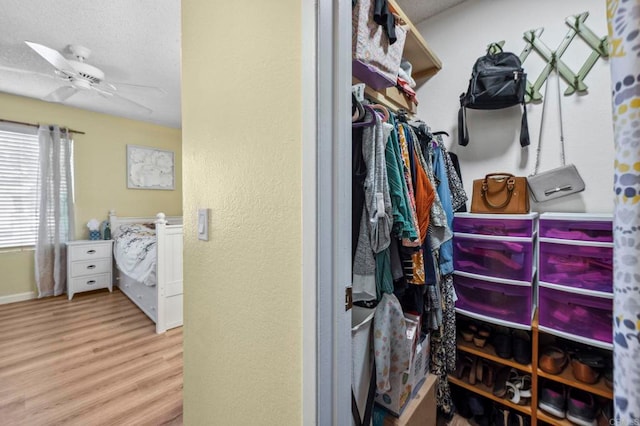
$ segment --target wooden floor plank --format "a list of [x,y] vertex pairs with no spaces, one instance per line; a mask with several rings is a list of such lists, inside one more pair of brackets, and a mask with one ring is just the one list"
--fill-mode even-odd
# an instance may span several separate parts
[[5,327],[0,337],[0,417],[2,424],[31,426],[61,424],[68,425],[182,425],[182,388],[183,372],[182,327],[160,335],[156,334],[153,322],[119,291],[114,289],[113,293],[102,291],[78,294],[70,302],[64,296],[0,305],[0,319]]

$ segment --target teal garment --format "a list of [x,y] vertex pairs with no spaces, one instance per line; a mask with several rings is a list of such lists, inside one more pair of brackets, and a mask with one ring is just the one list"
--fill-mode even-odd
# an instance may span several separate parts
[[384,293],[393,293],[394,289],[391,267],[390,249],[388,246],[385,250],[375,255],[376,265],[376,278],[377,300],[380,301]]
[[385,155],[387,170],[387,177],[392,206],[393,218],[392,236],[402,239],[406,238],[412,241],[418,240],[418,233],[413,223],[408,196],[408,191],[404,175],[403,164],[394,117],[390,116],[389,122],[395,127],[386,145]]

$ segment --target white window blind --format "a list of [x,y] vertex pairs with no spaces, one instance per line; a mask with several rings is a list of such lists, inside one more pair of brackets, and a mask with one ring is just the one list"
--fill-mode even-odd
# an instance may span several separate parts
[[[0,248],[32,246],[36,243],[38,224],[37,210],[38,200],[38,187],[39,147],[37,129],[28,126],[0,124]],[[69,192],[63,182],[60,198],[61,202],[65,201]]]

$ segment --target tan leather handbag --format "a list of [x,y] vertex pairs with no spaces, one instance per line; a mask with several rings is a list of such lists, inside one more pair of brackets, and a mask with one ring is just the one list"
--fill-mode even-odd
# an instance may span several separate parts
[[473,188],[471,208],[471,213],[508,214],[523,214],[529,212],[529,195],[526,177],[517,177],[508,173],[492,173],[487,175],[482,179],[477,179],[473,181]]

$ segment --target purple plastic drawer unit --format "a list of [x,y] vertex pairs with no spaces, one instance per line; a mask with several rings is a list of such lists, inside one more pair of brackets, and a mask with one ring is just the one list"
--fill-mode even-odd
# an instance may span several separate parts
[[531,282],[533,266],[533,241],[508,241],[497,239],[488,239],[468,237],[456,235],[453,241],[454,250],[453,259],[455,270],[480,275],[520,281]]
[[460,275],[454,273],[454,285],[458,298],[455,305],[458,309],[501,320],[518,323],[527,326],[531,324],[532,302],[532,286],[503,284]]
[[611,293],[613,284],[613,247],[606,247],[540,242],[539,261],[540,267],[539,278],[541,282],[545,282],[595,291]]
[[540,236],[548,238],[597,242],[613,242],[612,223],[610,220],[566,220],[544,219],[540,219]]
[[612,320],[613,300],[609,298],[603,298],[562,291],[545,287],[542,283],[539,288],[539,324],[550,329],[606,343],[612,343]]
[[463,216],[455,215],[453,223],[453,228],[454,232],[472,234],[477,234],[495,236],[526,237],[532,237],[533,233],[533,221],[530,219],[499,219],[479,217]]

